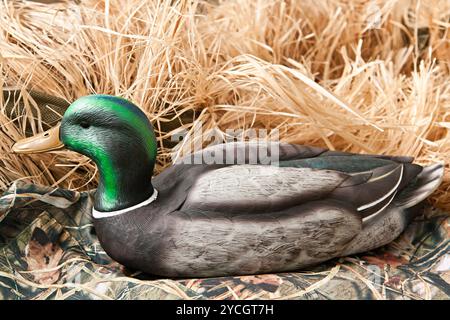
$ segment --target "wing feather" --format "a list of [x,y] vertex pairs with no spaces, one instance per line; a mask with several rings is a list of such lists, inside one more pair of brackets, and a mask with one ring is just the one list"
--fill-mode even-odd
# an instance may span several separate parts
[[[370,178],[364,183],[360,183],[359,175],[367,173],[360,173],[356,174],[343,184],[334,190],[330,196],[332,198],[348,202],[354,205],[357,211],[364,217],[377,213],[387,207],[393,200],[395,195],[399,189],[399,187],[404,179],[404,164],[392,164],[386,166],[380,167],[373,170]],[[352,180],[359,182],[352,185]]]
[[182,209],[192,209],[212,211],[219,211],[232,213],[245,212],[265,212],[276,211],[310,201],[323,198],[330,193],[344,181],[348,179],[348,175],[337,171],[312,169],[308,168],[283,168],[272,166],[241,165],[237,166],[229,166],[208,172],[199,177],[190,190]]

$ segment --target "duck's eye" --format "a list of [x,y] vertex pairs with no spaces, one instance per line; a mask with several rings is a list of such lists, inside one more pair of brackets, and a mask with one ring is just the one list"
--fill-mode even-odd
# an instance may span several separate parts
[[81,123],[80,121],[80,126],[85,129],[89,128],[90,126],[90,124],[86,121],[82,121]]

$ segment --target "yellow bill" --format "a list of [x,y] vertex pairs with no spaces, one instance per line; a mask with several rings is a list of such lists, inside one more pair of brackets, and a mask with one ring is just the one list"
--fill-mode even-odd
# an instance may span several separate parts
[[62,148],[64,145],[60,139],[59,135],[60,131],[60,123],[58,125],[44,132],[31,137],[20,140],[14,144],[12,148],[13,152],[18,153],[35,153],[44,152],[57,149]]

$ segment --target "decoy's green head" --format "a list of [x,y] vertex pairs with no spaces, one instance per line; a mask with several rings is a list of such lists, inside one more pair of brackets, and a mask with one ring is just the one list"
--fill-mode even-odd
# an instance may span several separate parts
[[145,114],[135,105],[126,99],[107,95],[91,95],[79,99],[72,103],[63,116],[60,129],[60,140],[69,149],[85,155],[92,159],[99,164],[105,162],[114,157],[123,156],[128,161],[133,160],[129,150],[141,152],[142,156],[153,162],[156,158],[157,148],[153,128]]
[[[59,126],[38,135],[17,142],[13,147],[13,151],[20,153],[28,153],[43,152],[64,147],[89,157],[96,163],[100,174],[100,181],[96,196],[96,209],[103,211],[116,210],[144,199],[152,193],[151,179],[157,152],[156,141],[152,126],[145,114],[136,105],[125,99],[108,95],[89,95],[81,98],[72,103],[66,111]],[[131,194],[138,193],[137,197]]]

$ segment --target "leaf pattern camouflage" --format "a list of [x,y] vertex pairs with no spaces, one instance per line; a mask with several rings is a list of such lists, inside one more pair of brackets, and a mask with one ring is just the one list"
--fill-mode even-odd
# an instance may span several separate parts
[[0,299],[450,299],[450,258],[449,251],[450,219],[448,214],[427,208],[396,241],[380,249],[355,256],[332,260],[309,270],[290,273],[199,279],[162,279],[129,270],[110,259],[102,249],[96,237],[91,218],[92,193],[85,192],[81,193],[26,184],[17,181],[0,198]]

